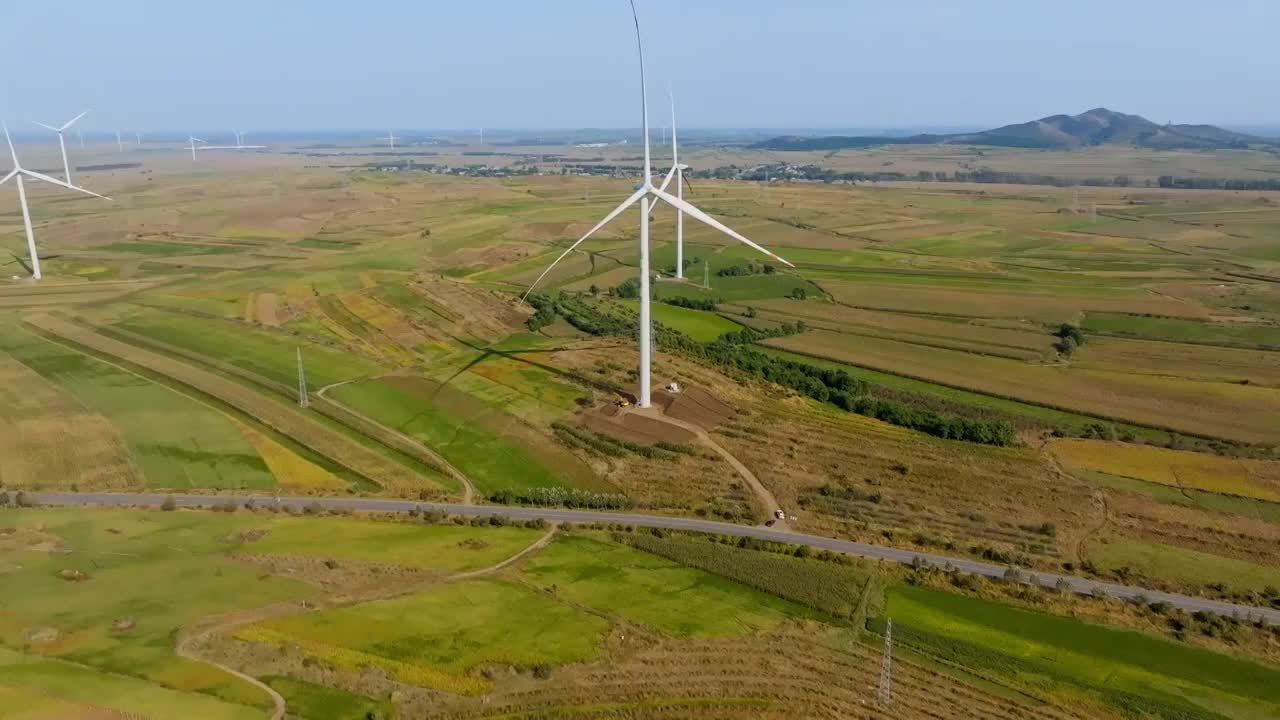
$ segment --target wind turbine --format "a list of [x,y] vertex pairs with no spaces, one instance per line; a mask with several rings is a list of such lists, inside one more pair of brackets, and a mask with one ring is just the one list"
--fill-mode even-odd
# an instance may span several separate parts
[[116,134],[117,143],[118,147],[118,152],[123,153],[123,142],[121,138],[121,133],[117,129]]
[[[35,124],[55,132],[58,136],[64,167],[64,180],[69,184],[72,180],[64,138],[64,132],[89,112],[88,109],[71,120],[60,126],[52,126],[37,122]],[[81,138],[81,147],[83,150],[83,141]]]
[[198,148],[196,144],[198,142],[202,144],[208,142],[193,135],[189,134],[190,150],[193,162],[197,160],[196,152]]
[[522,301],[556,265],[598,230],[610,222],[633,204],[638,202],[640,211],[639,366],[639,389],[637,406],[643,408],[651,406],[651,367],[652,333],[650,307],[649,220],[651,203],[660,200],[744,244],[790,267],[794,265],[724,225],[691,204],[653,185],[652,181],[645,73],[639,22],[634,0],[630,0],[636,35],[639,60],[644,142],[643,180],[634,193],[609,213],[594,227],[562,253],[534,282],[522,297]]
[[135,135],[136,145],[140,147],[142,143],[141,138],[141,133],[136,131],[135,130]]
[[391,149],[395,150],[395,142],[398,138],[395,136],[393,131],[389,129],[388,132],[388,136],[384,137],[380,137],[376,140],[384,140],[388,141]]
[[7,128],[7,124],[2,124],[14,168],[0,181],[0,185],[14,178],[16,181],[23,219],[34,281],[42,278],[24,183],[24,175],[36,179],[55,185],[77,191],[97,198],[111,199],[88,190],[21,167],[18,157]]
[[[672,116],[671,129],[672,167],[660,186],[660,190],[666,190],[674,177],[676,184],[676,198],[683,200],[684,172],[690,167],[678,161],[678,144],[676,127],[674,93],[669,90]],[[683,280],[683,226],[684,212],[677,206],[676,211],[676,278]]]

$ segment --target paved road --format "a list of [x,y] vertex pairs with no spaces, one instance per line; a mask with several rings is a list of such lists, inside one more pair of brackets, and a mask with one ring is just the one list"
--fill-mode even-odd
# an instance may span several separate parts
[[[1008,570],[1006,566],[791,532],[696,519],[627,513],[583,511],[543,508],[418,502],[393,499],[282,497],[277,500],[281,505],[296,508],[315,503],[327,509],[387,512],[407,512],[414,509],[443,511],[455,515],[479,517],[503,516],[519,520],[540,518],[548,521],[582,523],[621,523],[635,526],[714,533],[809,546],[866,558],[906,564],[920,562],[939,567],[953,567],[961,571],[993,578],[1002,578]],[[1204,610],[1227,616],[1264,620],[1270,624],[1280,624],[1280,610],[1258,608],[1190,596],[1048,573],[1037,573],[1035,577],[1041,585],[1051,589],[1064,579],[1072,591],[1082,594],[1104,593],[1115,598],[1132,599],[1140,596],[1151,602],[1160,601],[1189,612]],[[69,505],[126,506],[133,505],[159,506],[169,496],[164,494],[127,494],[30,492],[25,495],[42,505]],[[260,507],[277,502],[275,498],[260,496],[213,495],[172,495],[177,506],[190,507],[234,500],[239,504],[252,500]]]

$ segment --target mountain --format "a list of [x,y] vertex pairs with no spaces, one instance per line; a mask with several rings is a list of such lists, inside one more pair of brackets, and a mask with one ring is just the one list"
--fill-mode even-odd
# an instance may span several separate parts
[[901,138],[854,136],[801,137],[793,136],[778,137],[755,144],[753,148],[779,150],[829,150],[866,147],[890,144],[957,144],[1046,149],[1072,149],[1091,146],[1110,145],[1133,146],[1154,149],[1241,149],[1274,141],[1206,125],[1175,124],[1159,125],[1140,116],[1097,108],[1077,115],[1055,115],[1027,122],[1008,125],[977,133],[942,135],[917,135]]

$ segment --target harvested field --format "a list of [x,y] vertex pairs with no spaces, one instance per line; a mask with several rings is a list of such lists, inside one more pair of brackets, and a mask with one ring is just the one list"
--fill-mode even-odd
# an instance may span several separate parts
[[1050,443],[1049,450],[1065,465],[1071,468],[1096,471],[1181,488],[1188,488],[1276,502],[1280,502],[1280,462],[1224,457],[1149,446],[1081,439],[1061,439]]
[[279,299],[277,294],[273,293],[263,293],[255,295],[256,303],[256,321],[268,327],[277,327],[282,323],[278,313],[279,309]]
[[169,357],[106,337],[93,331],[50,316],[32,316],[28,321],[35,327],[92,350],[130,362],[162,375],[221,401],[392,492],[405,493],[443,489],[434,482],[308,417],[243,385]]
[[690,444],[697,441],[697,436],[692,432],[657,418],[639,415],[634,412],[623,411],[616,418],[608,419],[599,413],[593,412],[584,414],[581,419],[583,426],[595,433],[642,445],[652,445],[659,442],[678,444]]
[[69,395],[8,355],[0,352],[0,459],[0,485],[19,488],[65,489],[77,484],[104,489],[137,489],[144,483],[124,439],[108,419],[88,410]]
[[296,491],[337,493],[349,489],[349,484],[326,470],[300,456],[296,453],[267,436],[237,421],[236,426],[258,453],[281,487]]
[[1271,388],[1280,387],[1280,352],[1216,347],[1212,346],[1113,338],[1096,338],[1087,343],[1072,360],[1073,367],[1158,376],[1169,376],[1206,381],[1254,385]]
[[867,338],[854,345],[835,332],[815,331],[765,341],[767,345],[973,391],[1109,418],[1199,435],[1251,442],[1269,442],[1280,439],[1280,390],[1125,372],[1027,364],[1006,359],[913,345],[891,340]]
[[737,413],[733,407],[717,398],[705,389],[694,386],[683,386],[680,393],[672,394],[664,390],[653,391],[652,400],[664,408],[663,413],[677,419],[691,423],[709,431],[720,425],[733,419]]
[[1051,289],[1016,291],[991,288],[973,289],[955,289],[922,285],[899,286],[858,282],[826,281],[822,286],[838,301],[858,308],[971,317],[1002,317],[1027,318],[1046,323],[1076,322],[1085,311],[1143,313],[1171,317],[1205,319],[1211,314],[1208,309],[1198,304],[1149,293],[1108,294],[1102,293],[1072,295],[1065,287],[1055,292]]

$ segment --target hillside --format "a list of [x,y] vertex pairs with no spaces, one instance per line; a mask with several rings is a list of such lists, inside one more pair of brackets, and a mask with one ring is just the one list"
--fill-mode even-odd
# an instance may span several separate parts
[[1077,115],[1054,115],[1027,122],[1012,124],[977,133],[946,135],[920,135],[891,139],[875,136],[778,137],[755,144],[755,148],[777,150],[827,150],[868,147],[889,144],[963,144],[1046,149],[1071,149],[1088,146],[1111,145],[1135,146],[1153,149],[1241,149],[1272,141],[1203,124],[1176,124],[1159,125],[1138,115],[1125,114],[1102,108],[1096,108]]

